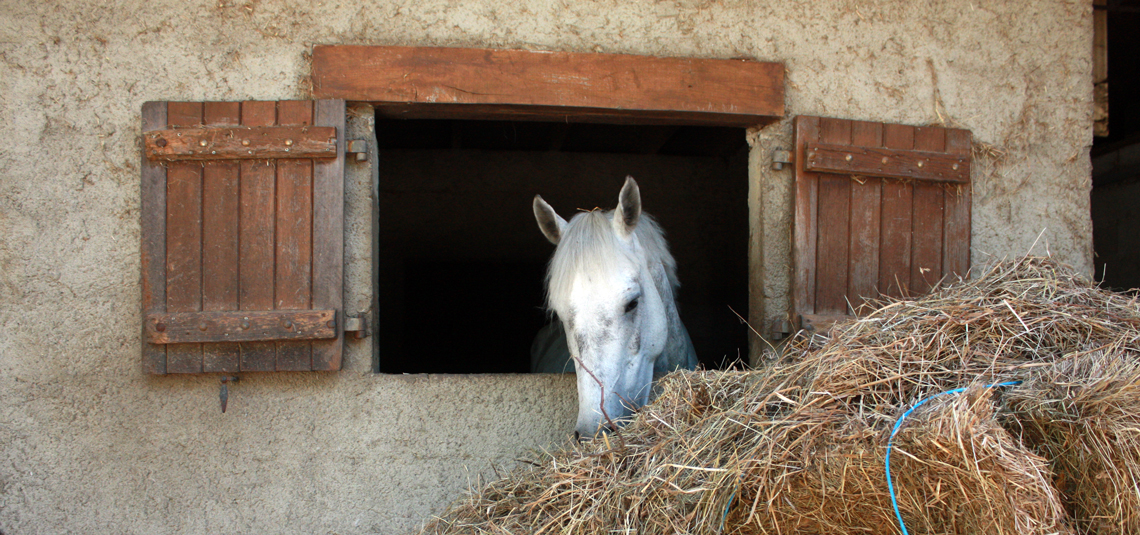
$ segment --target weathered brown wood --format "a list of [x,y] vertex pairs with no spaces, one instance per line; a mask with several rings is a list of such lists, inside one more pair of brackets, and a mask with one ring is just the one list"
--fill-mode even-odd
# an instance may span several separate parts
[[913,191],[912,240],[912,256],[910,280],[910,289],[913,295],[925,294],[941,280],[942,276],[943,199],[943,191],[940,186],[929,184],[915,184]]
[[[173,162],[168,164],[167,177],[166,232],[166,312],[197,312],[202,308],[202,166],[196,162]],[[203,355],[201,344],[188,344],[167,347],[167,373],[201,373]],[[199,103],[171,102],[168,106],[168,126],[183,126],[200,125],[203,120],[203,105]]]
[[[312,160],[278,160],[277,165],[276,240],[275,309],[309,309],[311,300],[312,228]],[[306,371],[311,369],[312,348],[310,342],[278,342],[275,368],[279,371]],[[278,103],[278,123],[284,125],[311,125],[313,120],[313,101],[283,101]],[[335,129],[325,127],[332,132],[335,140]]]
[[[233,311],[238,309],[238,234],[239,164],[234,161],[212,161],[203,163],[203,230],[202,243],[203,273],[202,290],[203,296],[202,311]],[[239,371],[240,348],[237,343],[203,344],[203,372],[233,373]],[[237,125],[240,121],[240,104],[236,102],[205,102],[204,107],[204,125],[211,126]]]
[[[824,174],[819,175],[817,219],[816,284],[815,314],[845,314],[848,310],[846,294],[848,284],[851,187],[851,179],[847,176]],[[820,118],[819,139],[821,143],[850,145],[851,137],[851,121],[829,118]]]
[[[343,101],[323,102],[287,101],[231,103],[146,103],[143,110],[143,133],[202,129],[287,126],[327,132],[336,158],[226,161],[159,161],[143,157],[142,197],[143,327],[144,369],[149,373],[183,373],[290,370],[335,370],[341,367],[342,326],[338,317],[343,309],[343,140],[345,105]],[[313,347],[320,347],[318,359],[313,358]]]
[[[240,310],[270,310],[274,308],[275,236],[276,167],[273,160],[242,160],[241,165],[240,205],[239,270],[240,291],[239,296]],[[242,371],[274,371],[276,366],[276,345],[272,342],[249,342],[241,344],[240,366]],[[273,126],[276,121],[276,102],[242,102],[242,126]]]
[[450,119],[501,121],[537,121],[546,122],[688,126],[723,126],[744,128],[767,125],[775,121],[779,117],[759,118],[749,115],[641,110],[582,108],[547,106],[427,103],[394,103],[374,102],[376,117],[399,119]]
[[145,324],[148,341],[154,344],[175,344],[209,342],[252,342],[263,341],[328,339],[337,337],[336,310],[287,310],[247,311],[217,311],[150,314],[146,317]]
[[[743,126],[768,123],[783,115],[784,65],[744,60],[661,58],[629,55],[451,48],[334,45],[313,47],[312,92],[316,98],[331,98],[381,103],[378,113],[390,113],[409,118],[446,111],[451,118],[577,118],[625,116],[634,121],[643,114],[648,121],[667,121],[677,124],[713,124]],[[397,105],[393,112],[385,103]]]
[[[849,279],[847,291],[848,298],[857,313],[865,312],[864,302],[866,298],[878,297],[880,232],[881,228],[881,211],[882,179],[874,177],[852,178],[850,236]],[[860,147],[879,147],[882,143],[882,124],[876,122],[852,121],[852,145]]]
[[[322,100],[315,103],[314,124],[321,126],[334,126],[342,135],[338,136],[338,157],[334,160],[315,160],[313,166],[313,246],[312,303],[313,308],[344,310],[343,285],[344,253],[344,134],[346,109],[344,100]],[[314,342],[312,352],[312,369],[332,371],[342,369],[343,326],[337,326],[337,339],[324,342]]]
[[[804,316],[806,325],[861,312],[864,298],[885,294],[897,297],[911,297],[927,292],[946,275],[965,273],[969,266],[970,216],[970,133],[966,130],[935,127],[921,127],[823,118],[797,117],[795,123],[797,200],[793,251],[795,271],[793,294],[794,317]],[[875,166],[865,166],[858,155],[903,154],[929,169],[931,161],[956,164],[960,182],[940,180],[896,180]],[[815,163],[803,152],[815,150],[853,156],[839,165],[817,165],[821,152],[815,152]],[[806,258],[803,251],[814,236],[814,258]],[[805,186],[817,182],[817,192]],[[846,270],[840,269],[834,263],[845,262]],[[816,131],[803,127],[816,124]]]
[[844,314],[803,314],[799,316],[799,328],[808,331],[819,333],[826,333],[837,323],[853,319],[854,315]]
[[[972,183],[944,187],[943,191],[945,207],[943,229],[943,276],[954,279],[966,276],[970,266],[971,224],[971,195]],[[947,153],[970,156],[972,149],[970,131],[959,129],[948,129],[946,133],[946,149]]]
[[1108,47],[1107,24],[1108,12],[1105,0],[1094,0],[1093,19],[1093,83],[1098,84],[1107,80],[1108,76]]
[[[166,267],[165,263],[166,249],[166,168],[161,163],[148,160],[144,155],[141,159],[140,215],[142,301],[143,315],[166,312]],[[166,374],[166,347],[146,342],[145,325],[142,330],[143,371],[150,374]],[[142,106],[142,132],[165,128],[167,123],[167,102],[147,102]]]
[[[913,188],[911,287],[911,291],[918,295],[927,293],[942,279],[943,218],[944,202],[942,185],[915,181]],[[915,127],[914,145],[917,150],[931,152],[940,152],[945,150],[945,129],[934,127]]]
[[821,143],[809,145],[807,167],[809,171],[910,179],[918,181],[927,181],[964,183],[969,181],[970,174],[970,160],[968,156],[956,156],[938,152],[865,147],[857,147]]
[[168,102],[167,107],[168,111],[167,116],[167,128],[174,127],[196,127],[202,125],[204,116],[203,111],[203,104],[200,102]]
[[818,178],[818,201],[816,273],[816,287],[815,312],[819,314],[841,314],[847,310],[846,292],[848,284],[848,255],[851,190],[849,177],[826,174]]
[[816,270],[818,198],[818,174],[805,172],[804,165],[807,141],[817,141],[819,134],[819,117],[799,116],[794,120],[796,198],[794,219],[793,262],[794,267],[793,284],[793,305],[796,312],[802,314],[815,314],[816,282]]
[[[893,180],[884,180],[882,188],[882,201],[879,288],[886,296],[901,297],[909,294],[911,266],[912,190],[911,184]],[[883,124],[883,144],[885,148],[909,150],[913,148],[914,128],[910,126],[891,124]]]
[[187,160],[328,158],[336,158],[336,129],[305,126],[275,126],[271,127],[236,127],[184,128],[164,130],[149,133],[144,136],[147,156],[151,159],[172,161]]

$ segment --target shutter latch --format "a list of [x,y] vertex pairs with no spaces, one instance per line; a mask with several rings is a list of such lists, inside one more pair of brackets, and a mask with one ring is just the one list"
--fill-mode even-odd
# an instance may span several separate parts
[[356,316],[347,317],[345,321],[345,329],[346,338],[350,333],[354,339],[362,339],[371,335],[371,328],[370,313],[364,312]]

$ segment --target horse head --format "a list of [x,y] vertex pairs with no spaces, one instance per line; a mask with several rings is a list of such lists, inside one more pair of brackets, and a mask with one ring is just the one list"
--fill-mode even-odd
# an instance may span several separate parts
[[627,177],[619,195],[617,208],[608,212],[594,211],[576,214],[569,222],[558,215],[539,195],[533,201],[534,214],[545,237],[557,246],[548,271],[548,306],[560,319],[576,373],[579,408],[576,429],[578,436],[590,436],[616,425],[649,400],[653,378],[678,367],[695,367],[695,358],[689,338],[679,320],[673,294],[676,287],[675,262],[670,255],[662,233],[651,217],[642,213],[639,187],[632,177]]

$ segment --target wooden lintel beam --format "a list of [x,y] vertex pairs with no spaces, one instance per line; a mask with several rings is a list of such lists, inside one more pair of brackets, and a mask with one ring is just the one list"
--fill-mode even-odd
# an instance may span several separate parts
[[743,60],[684,58],[663,58],[633,55],[416,47],[327,45],[313,47],[312,89],[315,98],[339,98],[377,103],[379,115],[408,118],[432,118],[442,116],[469,119],[569,120],[583,122],[618,122],[652,124],[689,124],[743,126],[770,123],[783,115],[784,69],[783,64]]

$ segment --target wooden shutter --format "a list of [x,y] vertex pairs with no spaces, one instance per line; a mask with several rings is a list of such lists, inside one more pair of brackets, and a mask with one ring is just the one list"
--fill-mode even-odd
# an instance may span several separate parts
[[865,297],[884,295],[903,297],[924,294],[942,279],[966,274],[970,264],[970,184],[971,138],[968,130],[934,127],[920,127],[799,115],[794,121],[796,184],[794,253],[794,314],[805,328],[821,327],[859,310]]
[[343,189],[345,104],[342,100],[266,102],[147,102],[142,110],[144,153],[142,165],[141,204],[144,369],[151,374],[257,371],[340,370],[343,335]]

